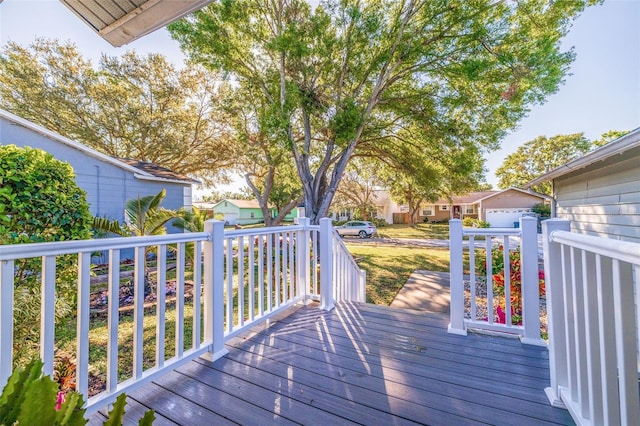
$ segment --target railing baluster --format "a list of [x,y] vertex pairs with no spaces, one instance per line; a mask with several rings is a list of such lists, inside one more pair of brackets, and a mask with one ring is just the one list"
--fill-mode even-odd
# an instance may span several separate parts
[[566,330],[566,338],[565,345],[567,349],[567,364],[565,367],[567,370],[568,387],[570,392],[569,398],[573,401],[577,401],[577,388],[576,349],[574,345],[575,339],[575,326],[574,328],[575,315],[573,299],[573,287],[575,284],[571,260],[573,256],[571,248],[563,245],[562,255],[563,275],[563,298],[565,301],[565,311],[564,326]]
[[503,248],[504,278],[504,287],[503,285],[504,292],[505,308],[504,312],[505,318],[505,323],[508,327],[512,325],[512,317],[511,312],[512,308],[511,301],[511,275],[510,252],[509,236],[505,235],[503,238]]
[[185,293],[185,257],[185,243],[177,243],[176,270],[176,302],[175,345],[175,356],[181,358],[184,351],[184,315]]
[[589,409],[585,414],[596,424],[603,424],[602,411],[602,378],[600,372],[600,364],[601,364],[599,347],[598,320],[599,314],[598,310],[597,287],[596,255],[587,252],[583,250],[581,262],[582,264],[582,276],[585,284],[583,293],[584,315],[586,346],[586,363],[588,398],[588,405]]
[[227,280],[226,291],[226,328],[227,332],[231,332],[233,328],[234,324],[233,319],[233,274],[233,238],[227,238],[226,257],[226,276]]
[[201,345],[201,302],[202,280],[202,247],[201,242],[197,241],[194,244],[193,278],[193,284],[192,291],[193,299],[192,344],[193,348],[199,349]]
[[572,283],[572,291],[571,300],[573,304],[574,343],[576,350],[575,367],[576,389],[575,396],[580,405],[582,411],[581,416],[585,418],[588,416],[588,388],[586,358],[585,331],[584,293],[582,269],[582,251],[571,247]]
[[53,375],[54,359],[55,321],[51,319],[55,317],[55,292],[56,270],[56,256],[45,256],[42,258],[41,295],[41,321],[40,328],[41,332],[40,353],[41,360],[43,361],[43,374],[48,375]]
[[611,258],[596,255],[596,281],[598,297],[598,322],[600,362],[600,369],[602,376],[602,395],[603,415],[602,424],[615,425],[620,423],[617,371],[615,323],[614,314],[613,281],[612,263]]
[[274,270],[274,260],[272,244],[273,244],[273,234],[266,234],[267,266],[267,311],[270,312],[272,311],[273,304]]
[[81,252],[78,256],[78,290],[77,323],[77,330],[76,337],[77,341],[76,366],[76,390],[86,398],[88,395],[88,376],[89,354],[89,310],[90,288],[90,271],[91,253]]
[[108,392],[115,392],[118,382],[118,359],[119,347],[118,343],[119,319],[119,309],[120,269],[120,249],[110,249],[109,254],[108,283],[107,301],[108,303],[108,311],[107,324],[109,336],[107,346],[107,380],[106,387]]
[[294,255],[294,233],[290,231],[288,234],[287,240],[289,253],[289,300],[293,300],[296,295],[295,289],[297,280],[296,277],[296,270],[297,270],[295,261],[296,259]]
[[146,272],[145,246],[135,247],[134,264],[134,296],[133,300],[134,304],[133,349],[133,377],[138,379],[142,376],[143,370],[144,334],[144,307]]
[[488,320],[488,324],[493,324],[495,318],[493,301],[494,303],[493,284],[493,267],[492,263],[493,255],[493,248],[492,239],[490,235],[485,235],[485,246],[486,254],[485,252],[486,272],[487,307]]
[[161,244],[156,247],[157,253],[156,257],[157,261],[156,279],[157,277],[156,296],[156,365],[160,368],[164,367],[165,359],[165,348],[166,326],[166,283],[167,257],[166,253],[167,247],[165,244]]
[[311,271],[313,279],[313,293],[315,296],[319,296],[318,285],[318,261],[319,255],[318,248],[319,232],[314,230],[312,233],[312,246],[313,244],[312,250],[313,256],[312,271]]
[[265,242],[263,235],[259,235],[258,240],[258,245],[257,249],[258,255],[258,304],[259,314],[261,317],[264,313],[265,307],[265,294],[264,290],[265,284],[265,273],[264,275],[265,265],[264,253],[265,247],[264,248]]
[[241,328],[244,324],[245,314],[245,294],[244,261],[245,257],[244,246],[244,236],[238,236],[238,247],[237,262],[238,274],[237,272],[238,279],[237,302],[237,311],[238,319],[237,323]]
[[614,309],[617,360],[620,403],[620,410],[621,424],[626,425],[638,424],[640,420],[640,401],[638,391],[636,325],[633,288],[632,283],[632,269],[630,264],[614,259],[612,264]]
[[[3,388],[12,372],[13,352],[13,312],[14,290],[14,260],[2,260],[0,263],[0,386]],[[54,320],[53,313],[50,313],[49,319],[52,323]]]
[[476,297],[477,293],[476,286],[475,263],[475,246],[474,242],[475,240],[472,234],[469,238],[469,258],[470,280],[470,317],[474,322],[477,318],[477,312]]
[[248,271],[248,315],[249,321],[253,321],[255,318],[255,257],[254,236],[252,235],[248,237],[249,242],[248,257],[249,258]]

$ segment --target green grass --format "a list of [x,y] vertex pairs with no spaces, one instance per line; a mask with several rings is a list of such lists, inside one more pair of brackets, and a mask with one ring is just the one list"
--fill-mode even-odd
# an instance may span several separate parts
[[418,223],[413,229],[407,225],[390,225],[378,228],[378,236],[385,238],[399,238],[422,239],[449,239],[449,224],[440,224]]

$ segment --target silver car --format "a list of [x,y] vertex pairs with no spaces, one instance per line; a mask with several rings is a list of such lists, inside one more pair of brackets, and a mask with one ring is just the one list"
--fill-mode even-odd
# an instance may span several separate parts
[[350,221],[342,225],[335,228],[339,235],[343,237],[346,236],[358,236],[361,238],[369,238],[377,232],[377,228],[373,223],[365,221]]

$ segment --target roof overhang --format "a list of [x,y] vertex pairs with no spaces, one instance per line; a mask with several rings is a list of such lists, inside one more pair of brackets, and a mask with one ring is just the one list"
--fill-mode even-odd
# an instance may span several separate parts
[[624,153],[630,149],[640,146],[640,127],[623,136],[562,166],[561,166],[534,179],[525,184],[523,188],[528,188],[545,182],[550,181],[579,169],[586,167],[592,164],[606,159],[615,155]]
[[59,0],[114,47],[119,47],[163,27],[180,18],[213,2],[215,0]]

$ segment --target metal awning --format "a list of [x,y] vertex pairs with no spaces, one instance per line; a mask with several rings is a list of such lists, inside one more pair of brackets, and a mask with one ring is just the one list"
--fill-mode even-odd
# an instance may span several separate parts
[[119,47],[147,34],[165,26],[178,19],[213,2],[215,0],[61,0],[61,2],[106,40],[115,47]]

